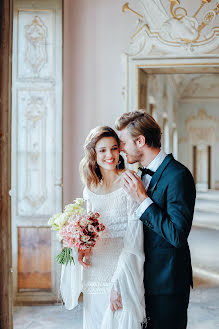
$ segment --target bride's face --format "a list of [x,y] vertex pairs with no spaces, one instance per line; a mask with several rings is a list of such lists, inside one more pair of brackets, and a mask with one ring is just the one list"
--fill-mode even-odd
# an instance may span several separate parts
[[115,170],[117,164],[119,160],[119,148],[116,139],[113,137],[103,137],[97,142],[95,147],[96,155],[96,160],[99,167],[104,169],[107,170]]

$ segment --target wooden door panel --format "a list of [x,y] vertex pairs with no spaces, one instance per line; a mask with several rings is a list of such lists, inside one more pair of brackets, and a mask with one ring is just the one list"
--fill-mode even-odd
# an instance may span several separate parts
[[42,227],[38,228],[30,227],[19,227],[18,230],[18,291],[22,291],[22,289],[26,289],[33,290],[37,289],[40,290],[51,290],[52,286],[52,280],[51,245],[51,235],[50,228],[46,228]]

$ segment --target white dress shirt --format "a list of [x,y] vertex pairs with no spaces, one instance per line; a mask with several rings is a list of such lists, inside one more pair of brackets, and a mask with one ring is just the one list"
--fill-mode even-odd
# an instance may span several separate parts
[[[160,151],[158,154],[154,159],[146,168],[151,170],[155,172],[161,164],[167,155],[163,150],[160,150]],[[149,197],[148,197],[140,204],[135,213],[139,219],[144,212],[153,202]],[[146,191],[147,191],[148,188],[151,180],[152,178],[153,177],[147,174],[143,176],[142,181],[145,187]]]

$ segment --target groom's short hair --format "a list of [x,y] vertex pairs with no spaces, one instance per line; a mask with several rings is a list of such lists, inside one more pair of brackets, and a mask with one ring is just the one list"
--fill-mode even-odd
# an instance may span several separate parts
[[143,110],[137,110],[132,112],[127,112],[123,114],[116,120],[115,125],[116,129],[120,131],[124,129],[125,128],[127,128],[130,135],[134,141],[137,140],[137,139],[139,135],[143,135],[145,137],[146,143],[149,147],[161,148],[161,129],[157,122],[154,119],[154,118]]

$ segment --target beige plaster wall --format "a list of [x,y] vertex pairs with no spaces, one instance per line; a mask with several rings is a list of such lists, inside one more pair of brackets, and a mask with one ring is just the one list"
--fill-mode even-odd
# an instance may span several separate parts
[[136,16],[128,13],[122,13],[122,6],[125,1],[117,0],[64,0],[64,18],[63,41],[64,45],[63,54],[63,78],[64,82],[63,91],[63,201],[64,205],[69,202],[74,198],[80,196],[82,191],[82,187],[78,171],[78,166],[83,154],[83,146],[84,140],[90,129],[98,125],[112,125],[118,115],[125,111],[122,107],[121,81],[122,77],[121,71],[120,58],[121,54],[125,51],[129,41],[130,36],[135,29]]

